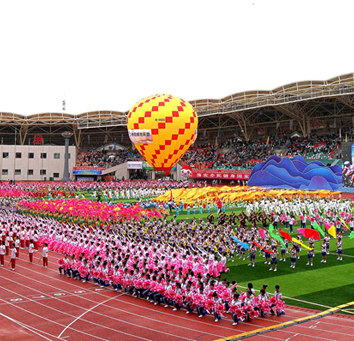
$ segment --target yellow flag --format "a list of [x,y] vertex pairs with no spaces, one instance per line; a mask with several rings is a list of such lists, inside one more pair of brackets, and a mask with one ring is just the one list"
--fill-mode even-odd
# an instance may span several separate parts
[[348,142],[347,137],[347,133],[345,137],[345,142]]
[[269,143],[269,136],[268,136],[266,144],[267,146]]
[[334,225],[332,225],[328,230],[328,232],[332,237],[337,238],[336,234],[336,230]]
[[340,218],[340,219],[344,225],[345,226],[345,230],[348,230],[349,228],[342,218]]
[[293,242],[298,244],[302,246],[304,248],[309,250],[313,250],[314,249],[310,248],[306,245],[299,241],[298,239],[292,238],[292,240]]

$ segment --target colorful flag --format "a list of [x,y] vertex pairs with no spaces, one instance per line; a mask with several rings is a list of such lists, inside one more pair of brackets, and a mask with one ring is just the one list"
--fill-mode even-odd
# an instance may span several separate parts
[[280,235],[285,239],[289,241],[293,240],[292,239],[289,233],[285,232],[282,231],[280,227],[279,229]]
[[258,227],[258,230],[260,235],[262,239],[265,239],[264,234],[264,230]]
[[337,238],[336,234],[336,230],[334,225],[333,225],[328,229],[328,233],[334,238]]
[[319,232],[311,229],[305,228],[299,228],[296,230],[306,238],[310,238],[312,237],[318,240],[320,240]]
[[298,244],[302,246],[304,248],[309,250],[313,250],[313,249],[304,244],[297,239],[296,238],[292,238],[292,240],[293,242]]
[[316,221],[313,223],[313,225],[314,229],[320,233],[323,237],[325,237],[325,233],[324,232],[320,227]]
[[244,243],[240,241],[235,237],[234,236],[230,236],[235,242],[239,244],[245,249],[249,249],[249,245],[246,243]]

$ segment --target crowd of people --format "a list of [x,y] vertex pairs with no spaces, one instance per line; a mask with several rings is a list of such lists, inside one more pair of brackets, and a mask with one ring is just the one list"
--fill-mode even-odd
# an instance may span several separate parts
[[340,158],[341,139],[335,135],[325,135],[323,136],[313,135],[307,138],[297,137],[289,138],[286,143],[287,148],[284,155],[292,155],[290,156],[300,155],[304,157],[315,157],[327,159],[331,159]]
[[[325,136],[312,135],[309,137],[291,137],[284,134],[281,134],[261,140],[255,140],[245,141],[233,136],[223,141],[216,143],[209,142],[196,146],[192,146],[185,154],[182,160],[182,165],[187,165],[193,168],[204,169],[208,168],[215,169],[231,169],[237,167],[245,169],[250,169],[257,163],[266,160],[269,156],[273,155],[276,149],[283,149],[282,154],[291,156],[300,155],[305,157],[332,158],[340,157],[341,139],[337,135],[323,135]],[[79,153],[76,166],[79,167],[87,166],[108,168],[129,161],[143,161],[143,159],[137,151],[127,149],[123,150],[102,150],[93,150]]]
[[236,167],[243,169],[251,169],[256,163],[264,161],[274,154],[276,150],[281,150],[282,155],[291,156],[300,155],[304,157],[327,159],[340,158],[341,139],[335,135],[325,135],[323,136],[313,135],[309,137],[291,137],[281,134],[282,135],[270,137],[265,140],[251,140],[247,142],[235,137],[227,139],[226,141],[216,144],[208,143],[193,147],[188,150],[182,160],[182,165],[187,165],[191,167],[204,169],[208,168],[213,169],[232,169]]
[[[211,212],[206,221],[194,219],[177,220],[176,216],[169,220],[164,216],[159,219],[137,220],[126,217],[105,227],[91,228],[83,222],[79,223],[72,223],[61,221],[38,214],[30,215],[16,211],[14,198],[3,198],[1,202],[0,228],[0,263],[3,267],[5,255],[9,255],[12,270],[16,268],[16,258],[27,249],[29,261],[33,262],[33,253],[42,248],[43,266],[48,266],[48,251],[54,251],[65,255],[59,262],[59,272],[76,280],[87,282],[117,291],[122,291],[149,301],[156,305],[163,304],[165,308],[170,307],[174,311],[184,308],[187,314],[195,312],[201,317],[211,314],[216,322],[227,313],[231,314],[234,325],[246,319],[250,320],[258,316],[262,317],[269,313],[278,314],[284,313],[284,304],[281,300],[281,294],[278,287],[274,296],[270,298],[264,285],[257,297],[251,283],[246,291],[242,292],[235,281],[230,282],[222,276],[228,272],[227,262],[235,262],[249,258],[249,267],[270,266],[269,271],[281,271],[290,255],[290,268],[295,269],[302,246],[307,248],[307,265],[314,266],[313,260],[316,255],[314,248],[314,237],[309,238],[305,245],[300,232],[297,237],[281,245],[268,228],[271,223],[276,230],[283,226],[292,232],[293,225],[297,225],[294,217],[300,215],[302,228],[311,227],[316,219],[321,226],[335,225],[337,230],[336,243],[338,260],[342,262],[342,229],[350,224],[350,230],[354,230],[354,219],[349,212],[352,208],[351,202],[328,198],[300,198],[291,200],[265,199],[244,204],[245,210],[238,215],[221,212],[216,222]],[[321,245],[321,263],[327,263],[331,239],[327,232]],[[263,261],[256,263],[257,253]],[[265,229],[259,229],[259,222]]]
[[48,265],[48,250],[67,254],[59,263],[59,271],[75,279],[93,283],[102,287],[110,287],[114,290],[121,290],[148,300],[156,305],[163,304],[166,308],[171,306],[174,311],[185,307],[187,315],[195,310],[200,318],[207,314],[212,314],[216,322],[227,312],[232,314],[234,325],[246,318],[250,320],[260,314],[264,317],[267,312],[282,314],[284,310],[284,303],[279,299],[270,299],[265,291],[257,297],[251,287],[244,293],[239,292],[236,282],[231,283],[222,277],[222,273],[227,272],[226,261],[235,257],[238,250],[227,236],[232,233],[233,227],[229,224],[219,226],[200,220],[184,221],[156,219],[147,221],[139,221],[126,219],[120,223],[112,224],[109,229],[98,228],[94,230],[84,225],[71,224],[40,216],[18,213],[13,206],[3,205],[1,209],[1,236],[3,247],[0,248],[0,264],[4,266],[4,255],[11,254],[11,267],[15,269],[15,261],[24,247],[28,249],[29,260],[33,262],[33,252],[42,246],[43,267]]
[[106,150],[92,150],[84,152],[80,152],[78,155],[76,165],[78,167],[97,167],[108,168],[124,163],[128,161],[142,161],[143,159],[140,154],[136,150],[135,152],[131,150],[127,149],[121,150]]

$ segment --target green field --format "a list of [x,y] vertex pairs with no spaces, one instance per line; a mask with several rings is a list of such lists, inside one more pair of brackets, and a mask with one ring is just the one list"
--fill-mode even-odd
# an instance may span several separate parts
[[[236,281],[241,290],[247,287],[248,283],[251,282],[256,290],[261,288],[263,284],[267,284],[269,293],[273,293],[275,285],[279,284],[284,297],[284,301],[289,304],[314,309],[325,310],[329,307],[333,307],[354,300],[354,239],[347,238],[349,233],[348,231],[343,234],[343,261],[337,261],[336,246],[336,242],[333,238],[330,243],[330,255],[327,256],[327,263],[320,263],[321,259],[320,246],[322,242],[318,241],[314,244],[316,252],[313,260],[314,266],[307,266],[307,250],[301,250],[301,258],[297,260],[295,269],[290,268],[290,256],[287,252],[285,262],[278,261],[278,272],[269,271],[270,265],[264,263],[265,259],[257,251],[256,258],[256,267],[248,267],[249,260],[242,261],[236,256],[234,262],[229,261],[226,265],[230,268],[230,272],[222,275],[222,278],[226,278],[230,281]],[[205,219],[209,213],[190,215],[182,211],[176,220],[186,219],[191,220],[195,217]],[[233,211],[237,214],[241,213],[242,208],[226,209],[227,215]],[[216,219],[218,215],[213,208],[212,213]],[[294,226],[294,231],[301,226],[300,225]],[[293,232],[292,236],[296,236],[298,234]]]

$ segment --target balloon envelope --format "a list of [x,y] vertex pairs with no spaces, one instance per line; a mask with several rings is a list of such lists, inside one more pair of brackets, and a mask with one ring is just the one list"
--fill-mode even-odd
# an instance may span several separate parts
[[182,157],[197,137],[198,117],[193,107],[187,102],[177,97],[170,95],[155,95],[146,98],[136,103],[129,112],[127,122],[129,137],[145,160],[157,171],[165,171],[166,176]]

